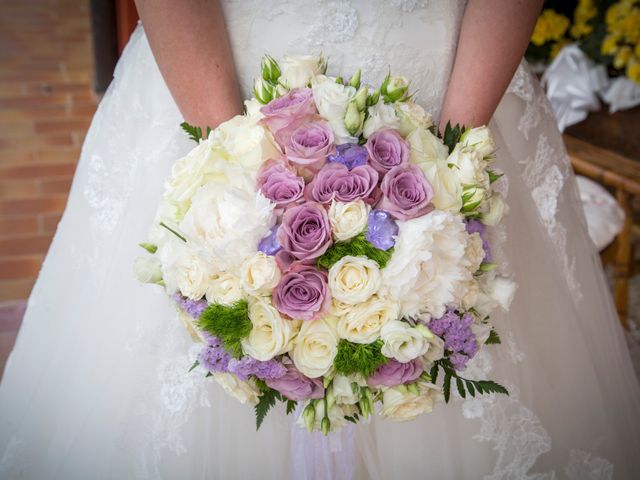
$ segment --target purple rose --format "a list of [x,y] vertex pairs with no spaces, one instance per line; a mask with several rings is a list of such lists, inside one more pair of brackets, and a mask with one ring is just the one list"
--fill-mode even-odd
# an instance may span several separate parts
[[423,373],[423,365],[421,359],[417,358],[406,363],[402,363],[394,359],[390,359],[387,363],[379,367],[374,374],[369,377],[367,381],[370,386],[385,386],[390,387],[415,381]]
[[310,202],[286,209],[282,221],[277,233],[277,239],[284,251],[297,260],[303,261],[316,258],[325,253],[331,243],[331,229],[327,213],[319,203]]
[[284,160],[270,160],[264,164],[259,173],[257,179],[257,185],[262,194],[281,208],[302,198],[305,184],[304,179],[296,175],[286,166]]
[[334,153],[335,149],[333,131],[329,123],[319,117],[307,117],[288,126],[286,129],[280,130],[276,136],[276,139],[283,148],[286,156],[288,160],[297,165],[305,167],[318,167],[326,160],[328,155]]
[[279,131],[292,123],[309,115],[318,113],[313,98],[313,94],[311,88],[293,89],[283,96],[273,100],[259,110],[265,117],[261,120],[274,135]]
[[337,163],[328,163],[320,170],[308,186],[305,192],[305,197],[309,198],[321,203],[329,203],[334,199],[345,203],[360,199],[373,204],[376,191],[377,182],[379,177],[377,172],[369,165],[356,166],[351,171],[344,165]]
[[366,146],[370,159],[370,163],[376,171],[383,175],[394,167],[407,165],[409,158],[409,146],[399,133],[391,129],[382,129],[373,133],[367,140]]
[[367,165],[369,155],[366,148],[354,143],[346,143],[336,146],[336,153],[328,156],[328,161],[334,163],[339,163],[345,165],[350,170],[357,166]]
[[377,248],[385,251],[391,249],[395,244],[395,238],[398,234],[399,229],[397,224],[390,214],[382,210],[374,209],[369,213],[368,220],[368,224],[366,236],[367,241]]
[[430,203],[434,193],[431,185],[425,178],[420,168],[414,165],[408,165],[395,167],[386,174],[381,184],[381,189],[384,196],[377,208],[385,210],[392,214],[396,218],[402,220],[407,220],[421,216],[429,212],[433,209]]
[[319,399],[324,397],[324,386],[321,378],[311,379],[302,374],[293,364],[291,360],[285,358],[282,362],[286,368],[286,374],[278,379],[266,380],[266,384],[271,388],[275,389],[288,399],[295,401],[301,401],[309,399]]
[[273,293],[273,304],[281,314],[296,320],[314,320],[329,307],[330,299],[328,292],[328,285],[327,274],[312,267],[299,264],[295,264],[290,271],[282,276]]

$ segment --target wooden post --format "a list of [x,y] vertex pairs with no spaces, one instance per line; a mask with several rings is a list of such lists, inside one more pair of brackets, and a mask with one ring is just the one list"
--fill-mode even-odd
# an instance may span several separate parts
[[624,210],[625,218],[623,228],[616,240],[614,266],[614,296],[616,308],[619,314],[621,324],[625,329],[629,330],[628,317],[629,291],[629,283],[631,272],[631,265],[632,261],[631,252],[631,239],[633,222],[630,195],[621,188],[616,189],[616,197],[620,207]]

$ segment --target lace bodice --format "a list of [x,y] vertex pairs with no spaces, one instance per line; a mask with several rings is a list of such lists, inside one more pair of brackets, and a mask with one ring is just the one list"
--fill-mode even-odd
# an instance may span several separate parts
[[389,69],[394,73],[404,75],[412,80],[413,91],[418,91],[420,103],[436,116],[439,112],[452,66],[465,0],[339,0],[318,2],[313,0],[296,1],[276,0],[223,0],[223,7],[237,70],[239,74],[244,96],[248,97],[261,58],[266,52],[277,58],[286,53],[322,53],[329,61],[329,74],[348,74],[362,67],[367,82],[377,86]]

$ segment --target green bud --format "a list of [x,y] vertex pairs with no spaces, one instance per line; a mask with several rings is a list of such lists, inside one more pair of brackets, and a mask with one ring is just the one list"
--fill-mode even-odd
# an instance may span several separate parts
[[372,106],[378,103],[380,96],[380,92],[379,90],[375,90],[374,92],[369,95],[368,95],[366,103],[367,106]]
[[338,76],[337,78],[336,76],[335,82],[338,84],[344,85],[344,80],[342,76]]
[[275,90],[274,86],[270,84],[266,81],[261,78],[257,78],[254,83],[253,92],[255,97],[260,103],[264,104],[268,104],[275,96]]
[[416,395],[419,395],[419,391],[418,386],[414,383],[412,383],[408,385],[407,386],[408,391]]
[[486,262],[487,263],[482,263],[480,266],[479,271],[484,273],[489,272],[493,270],[497,267],[497,264],[496,263],[492,263]]
[[353,75],[350,79],[348,84],[353,87],[357,89],[361,88],[360,87],[361,79],[361,69],[358,69]]
[[385,103],[393,103],[399,101],[404,101],[408,99],[409,80],[405,77],[401,76],[392,77],[389,73],[384,80],[380,90],[382,96]]
[[277,98],[282,96],[286,94],[290,90],[286,86],[279,83],[275,86],[275,91],[274,98]]
[[434,335],[426,325],[419,323],[418,322],[414,328],[418,331],[426,338],[432,338],[435,336]]
[[325,436],[329,434],[331,423],[330,425],[330,421],[328,417],[324,417],[321,422],[321,430],[322,432]]
[[431,377],[427,372],[423,372],[420,376],[419,378],[425,381],[426,382],[430,383],[432,382],[432,378]]
[[141,247],[151,254],[155,254],[158,248],[157,246],[150,243],[146,243],[144,242],[139,244],[140,248]]
[[364,122],[365,116],[364,112],[359,111],[358,107],[355,101],[353,99],[348,105],[346,111],[344,120],[344,124],[349,134],[355,136],[362,128]]
[[326,74],[328,63],[327,61],[321,53],[318,59],[318,66],[320,71],[323,75]]
[[332,406],[335,405],[336,401],[332,385],[330,385],[328,389],[326,391],[326,408],[327,410],[331,409]]
[[369,87],[365,86],[359,89],[353,99],[357,106],[359,111],[363,112],[366,110],[367,104],[368,92],[368,88]]
[[262,60],[262,78],[269,83],[276,84],[281,75],[281,70],[278,63],[274,58],[269,55],[265,55]]
[[313,399],[305,408],[302,414],[304,423],[308,431],[310,432],[313,430],[315,423],[315,407]]

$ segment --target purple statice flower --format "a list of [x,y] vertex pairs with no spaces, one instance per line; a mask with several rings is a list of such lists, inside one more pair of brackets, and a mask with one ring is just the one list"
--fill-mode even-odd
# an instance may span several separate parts
[[483,223],[475,219],[468,219],[466,222],[466,230],[468,234],[478,233],[482,239],[483,247],[485,254],[483,262],[490,263],[494,260],[493,259],[491,249],[488,240],[487,236],[486,227]]
[[354,143],[346,143],[337,146],[337,152],[328,156],[328,161],[334,163],[339,163],[345,165],[350,170],[355,167],[367,164],[368,156],[367,148]]
[[241,379],[246,381],[249,377],[253,375],[262,380],[277,380],[286,374],[287,370],[285,366],[277,360],[261,361],[255,359],[249,356],[246,356],[240,359],[231,359],[228,364],[228,372],[236,375]]
[[230,354],[224,349],[219,339],[216,337],[205,334],[206,346],[201,351],[198,358],[200,365],[207,370],[211,372],[227,372],[229,367],[229,363],[232,358]]
[[176,293],[171,296],[175,300],[179,307],[193,318],[195,319],[199,318],[203,311],[207,308],[208,304],[205,299],[196,300],[192,300],[185,297],[177,293]]
[[268,234],[260,241],[258,246],[258,250],[266,255],[273,256],[282,249],[282,247],[279,242],[277,238],[277,232],[280,225],[274,225],[270,230]]
[[398,234],[398,225],[390,214],[383,210],[374,209],[369,213],[368,220],[368,226],[366,236],[366,240],[370,242],[375,247],[382,250],[388,250],[395,245],[395,239]]
[[460,316],[456,313],[454,309],[450,309],[440,318],[431,320],[428,325],[429,329],[435,334],[443,338],[445,349],[450,352],[449,358],[456,370],[464,370],[469,359],[471,359],[478,351],[478,342],[471,329],[474,319],[473,315],[467,312]]

